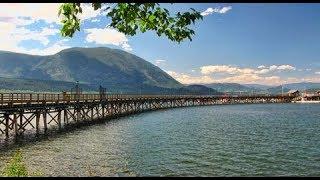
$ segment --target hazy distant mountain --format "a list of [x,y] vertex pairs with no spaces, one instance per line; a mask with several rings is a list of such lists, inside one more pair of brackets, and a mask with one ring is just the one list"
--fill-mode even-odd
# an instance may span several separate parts
[[[298,90],[313,89],[320,89],[320,83],[305,82],[301,82],[299,83],[295,83],[285,84],[282,86],[286,89],[294,89]],[[251,87],[264,90],[278,88],[280,87],[281,89],[281,86],[270,86],[258,84],[242,84],[245,86]]]
[[261,89],[250,87],[243,85],[235,83],[213,83],[209,84],[203,84],[208,87],[216,90],[220,92],[245,92],[245,93],[260,92],[261,90]]
[[300,82],[302,83],[297,83],[285,84],[284,87],[290,89],[294,89],[302,91],[308,89],[320,89],[320,83],[304,82]]
[[[267,92],[270,94],[282,94],[282,86],[277,86],[269,88],[268,87]],[[285,88],[287,87],[283,87],[283,93],[286,93],[292,89]]]
[[[251,93],[272,94],[281,94],[282,92],[282,87],[280,86],[273,86],[257,84],[246,84],[228,83],[215,83],[211,84],[206,84],[206,86],[214,89],[220,92],[238,92]],[[287,84],[283,85],[283,92],[285,93],[292,89],[296,89],[301,91],[307,89],[320,89],[320,83],[303,82],[301,83],[297,83]]]
[[253,88],[257,89],[266,90],[269,88],[275,87],[273,86],[268,85],[254,84],[242,84],[242,85]]

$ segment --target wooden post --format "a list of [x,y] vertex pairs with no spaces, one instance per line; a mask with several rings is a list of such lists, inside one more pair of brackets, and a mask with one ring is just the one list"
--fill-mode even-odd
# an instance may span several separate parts
[[58,113],[58,118],[57,116],[58,120],[58,126],[60,131],[61,127],[61,110],[59,108]]
[[120,102],[119,107],[118,112],[119,110],[118,114],[122,114],[122,110],[123,104],[121,103]]
[[68,118],[67,109],[64,109],[64,124],[68,124]]
[[44,111],[43,112],[43,118],[44,128],[44,132],[47,132],[47,110],[46,110]]
[[104,119],[105,115],[105,107],[106,106],[102,105],[102,116]]
[[109,102],[107,106],[108,110],[107,108],[108,114],[108,116],[111,117],[112,115],[112,104],[110,103]]
[[113,115],[116,115],[118,112],[118,106],[114,101],[113,106]]
[[38,111],[36,111],[36,133],[39,134],[40,130],[39,124],[40,120],[40,112]]
[[76,112],[77,116],[76,114],[76,120],[77,122],[80,121],[80,115],[81,111],[80,113],[80,107],[77,107]]
[[97,105],[96,108],[97,115],[97,119],[100,119],[101,118],[99,109],[99,105]]
[[5,132],[6,138],[9,138],[9,114],[7,113],[4,114],[5,122],[5,127],[6,125],[5,129]]
[[110,115],[113,116],[114,114],[114,104],[112,102],[110,105]]
[[13,114],[13,119],[14,123],[13,121],[14,125],[14,128],[16,136],[18,135],[18,126],[17,122],[18,124],[17,119],[17,115],[15,114]]
[[126,104],[126,113],[129,113],[130,111],[130,107],[128,101]]
[[109,104],[106,104],[105,108],[106,106],[106,116],[109,116],[110,115],[109,108]]
[[91,121],[95,120],[94,119],[94,116],[93,118],[94,114],[93,115],[94,108],[93,107],[89,108],[91,109]]
[[20,125],[19,130],[19,134],[20,136],[23,132],[23,128],[24,130],[23,125],[23,113],[21,110],[19,113],[20,122],[19,127]]

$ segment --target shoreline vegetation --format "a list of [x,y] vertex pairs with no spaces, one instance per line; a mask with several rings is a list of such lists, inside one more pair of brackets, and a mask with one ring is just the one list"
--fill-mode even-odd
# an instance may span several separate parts
[[7,162],[5,167],[1,170],[1,172],[0,176],[5,177],[34,177],[43,176],[43,173],[39,171],[36,171],[32,172],[28,171],[27,167],[23,160],[23,157],[21,149],[17,149],[12,155],[8,162]]
[[[42,171],[38,170],[32,171],[29,170],[28,167],[24,161],[23,154],[20,148],[17,148],[12,154],[9,160],[7,161],[5,166],[1,169],[0,170],[0,177],[44,177],[45,175]],[[97,175],[93,168],[91,166],[87,165],[86,167],[88,176],[95,176]],[[116,174],[111,174],[116,176],[118,175]]]

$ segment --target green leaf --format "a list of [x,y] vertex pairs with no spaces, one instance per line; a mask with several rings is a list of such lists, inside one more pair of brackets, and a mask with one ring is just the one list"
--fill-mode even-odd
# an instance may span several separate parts
[[149,21],[153,21],[156,17],[153,15],[151,15],[148,17]]
[[[191,40],[191,35],[193,35],[194,31],[188,27],[190,25],[203,18],[201,14],[192,8],[190,12],[178,12],[175,16],[171,16],[169,11],[166,9],[161,7],[159,3],[113,3],[116,5],[105,15],[111,19],[110,26],[127,35],[135,35],[139,31],[143,33],[147,31],[156,31],[158,36],[165,35],[169,39],[178,43],[186,39]],[[76,16],[82,12],[81,3],[64,3],[59,7],[58,16],[62,16],[62,21],[61,35],[64,36],[72,37],[75,32],[80,30],[80,19]],[[103,3],[91,3],[94,10],[101,9]],[[111,8],[109,7],[105,9]]]

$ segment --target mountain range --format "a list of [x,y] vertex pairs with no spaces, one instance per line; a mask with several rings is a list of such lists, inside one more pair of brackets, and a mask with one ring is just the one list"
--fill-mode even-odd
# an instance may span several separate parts
[[56,54],[47,56],[37,56],[10,52],[4,51],[0,51],[0,89],[7,91],[11,90],[32,91],[68,91],[75,86],[78,81],[83,91],[97,91],[100,85],[106,88],[108,92],[129,93],[165,93],[176,94],[180,93],[191,94],[222,94],[217,91],[201,85],[195,86],[184,86],[158,67],[147,61],[139,57],[125,51],[103,47],[96,48],[72,48],[63,50]]
[[[0,91],[35,91],[40,92],[65,91],[69,91],[78,81],[83,91],[97,91],[100,85],[106,88],[108,92],[127,93],[168,94],[205,94],[242,93],[267,93],[278,94],[282,92],[282,86],[268,86],[256,84],[219,83],[205,84],[183,85],[157,66],[135,55],[122,50],[104,47],[88,48],[83,48],[76,47],[63,50],[53,55],[43,56],[38,56],[4,51],[0,51]],[[288,84],[283,87],[284,92],[294,89],[302,90],[307,89],[320,89],[320,83],[312,83],[305,82],[301,83]]]
[[223,92],[233,94],[249,94],[253,93],[258,94],[278,94],[285,93],[291,90],[297,90],[301,91],[310,90],[320,89],[320,83],[306,82],[303,82],[299,83],[295,83],[285,84],[278,86],[274,86],[255,84],[248,84],[228,83],[222,83],[202,84],[208,87],[212,88],[220,92]]

